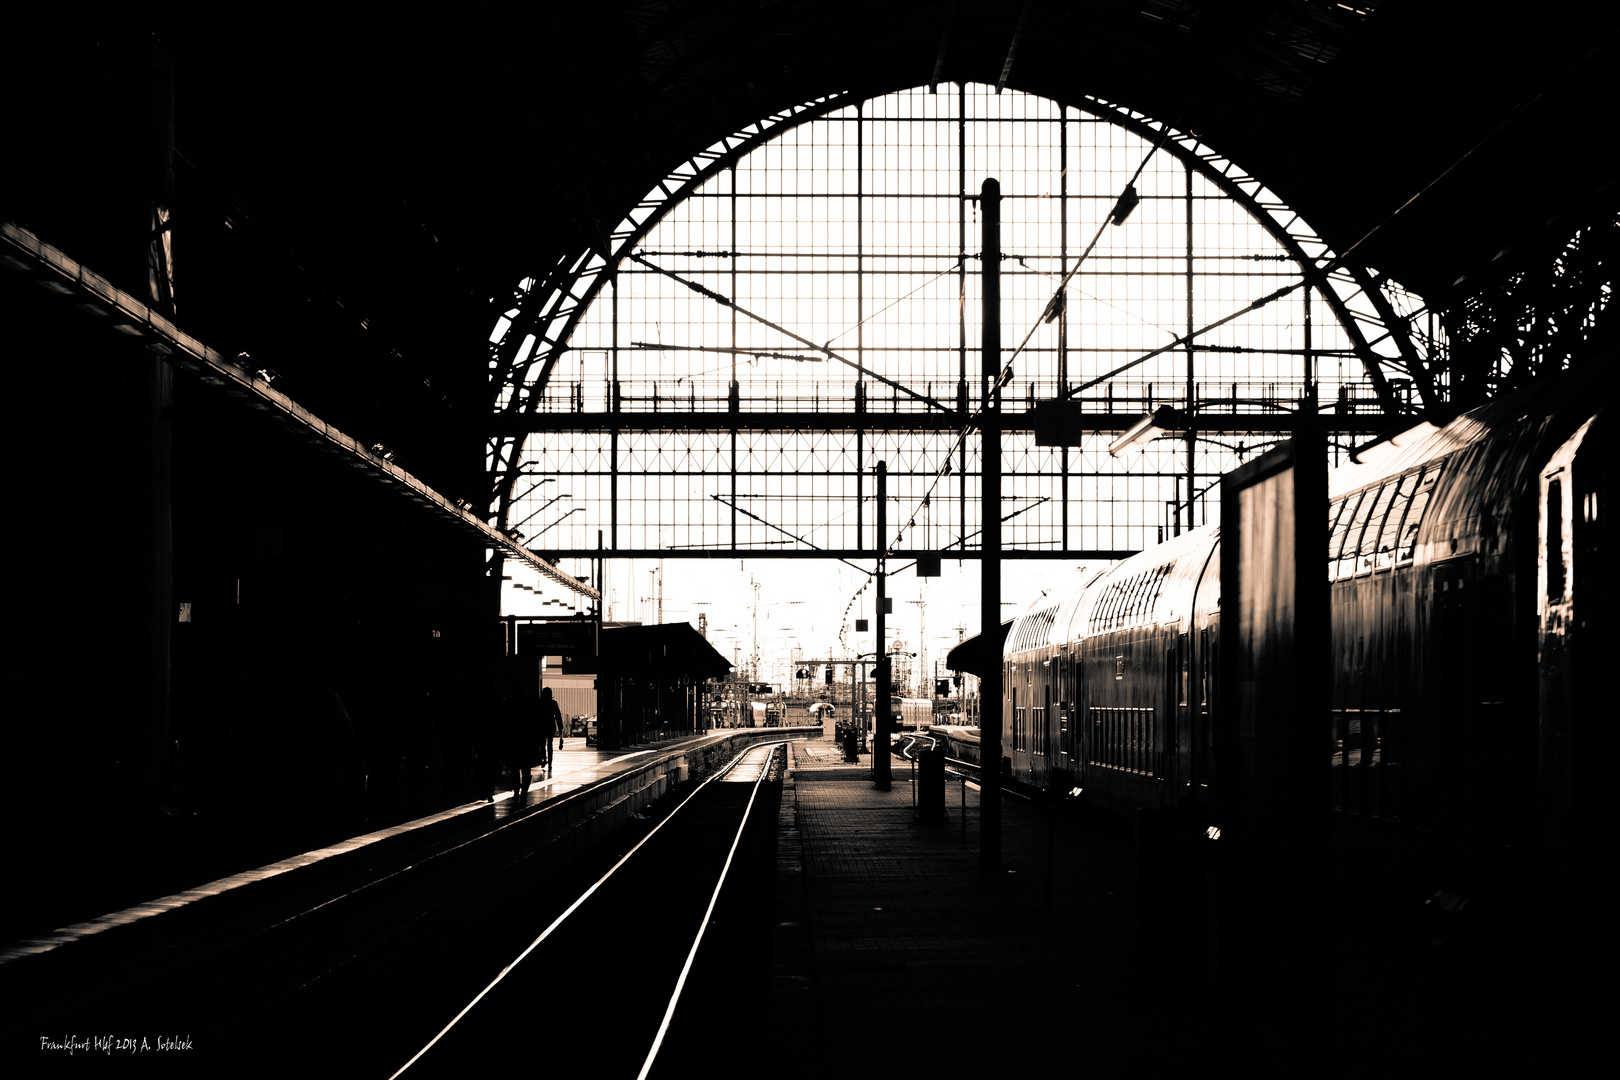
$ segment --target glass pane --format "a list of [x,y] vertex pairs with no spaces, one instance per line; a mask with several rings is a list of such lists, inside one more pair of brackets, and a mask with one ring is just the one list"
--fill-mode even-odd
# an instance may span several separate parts
[[1388,510],[1398,489],[1398,482],[1388,482],[1381,488],[1366,527],[1361,537],[1357,567],[1358,572],[1373,569],[1376,548]]
[[1390,507],[1381,530],[1373,554],[1375,567],[1387,567],[1394,562],[1396,542],[1400,533],[1401,523],[1410,505],[1412,493],[1416,489],[1419,473],[1410,473],[1400,478],[1398,492]]
[[1406,561],[1413,558],[1417,534],[1422,522],[1426,507],[1442,469],[1437,465],[1426,468],[1416,489],[1402,526],[1396,553],[1397,561]]
[[1351,496],[1339,504],[1341,508],[1334,530],[1329,540],[1328,553],[1330,576],[1337,576],[1336,570],[1342,548],[1357,506],[1361,499],[1360,494]]
[[1336,571],[1336,577],[1346,577],[1355,573],[1358,558],[1360,538],[1377,499],[1377,491],[1369,490],[1364,493],[1350,522]]

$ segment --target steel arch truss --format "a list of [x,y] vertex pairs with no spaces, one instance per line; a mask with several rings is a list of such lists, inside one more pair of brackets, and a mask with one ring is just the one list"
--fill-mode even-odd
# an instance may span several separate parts
[[[489,368],[497,414],[532,414],[538,391],[545,386],[578,321],[624,259],[661,219],[708,179],[750,151],[788,129],[851,104],[855,95],[841,93],[820,98],[763,118],[698,153],[674,169],[641,199],[608,238],[609,251],[589,250],[559,261],[543,278],[524,279],[514,291],[511,304],[491,334]],[[523,438],[495,438],[489,446],[488,455],[497,519],[504,526]]]
[[[742,158],[801,124],[880,99],[843,93],[774,114],[685,161],[633,208],[602,249],[582,252],[521,283],[491,337],[490,374],[497,410],[488,454],[497,523],[507,525],[523,475],[545,475],[573,485],[571,514],[584,507],[614,554],[747,552],[852,554],[872,549],[869,466],[880,454],[889,466],[891,496],[906,505],[894,524],[928,533],[899,547],[968,552],[977,528],[968,366],[932,383],[887,379],[859,365],[847,397],[808,398],[801,386],[770,401],[740,402],[736,382],[708,384],[683,376],[621,398],[617,374],[606,388],[552,386],[559,362],[593,303],[610,285],[617,305],[621,275],[664,275],[737,318],[741,307],[707,259],[737,258],[737,251],[670,251],[690,265],[672,271],[636,250],[668,213]],[[1099,511],[1110,524],[1098,530],[1070,517],[1070,506],[1153,505],[1174,478],[1177,504],[1171,529],[1197,523],[1193,503],[1223,470],[1275,440],[1280,409],[1314,394],[1309,329],[1305,330],[1304,389],[1247,380],[1234,357],[1218,389],[1193,394],[1191,347],[1186,402],[1199,408],[1199,464],[1193,462],[1192,442],[1162,446],[1124,469],[1107,459],[1109,436],[1166,396],[1151,383],[1079,402],[1084,436],[1068,447],[1037,446],[1031,434],[1035,402],[1068,390],[1059,344],[1057,380],[1020,378],[1003,454],[1009,517],[1021,517],[1029,554],[1105,557],[1152,540],[1155,523]],[[1303,285],[1296,302],[1308,329],[1312,295],[1328,308],[1343,339],[1336,356],[1363,371],[1367,400],[1338,403],[1336,427],[1347,439],[1438,399],[1430,367],[1443,340],[1437,331],[1414,343],[1411,301],[1398,287],[1339,257],[1259,181],[1198,141],[1119,105],[1092,98],[1057,109],[1065,131],[1071,110],[1122,129],[1176,158],[1187,176],[1187,320],[1192,320],[1194,175],[1253,218],[1281,251],[1269,256],[1222,254],[1223,259],[1270,258],[1293,269],[1244,271],[1253,281],[1295,282],[1251,304],[1257,309]],[[580,523],[557,519],[537,547],[581,557],[591,549]],[[963,244],[943,288],[966,304],[965,265],[978,245]],[[757,351],[781,359],[845,360],[830,348],[798,335],[800,356]],[[661,353],[687,348],[718,354],[748,351],[733,329],[729,344],[656,345]],[[1204,354],[1251,351],[1212,340],[1195,347]],[[525,455],[525,438],[541,431],[555,440]],[[639,525],[621,519],[621,507],[650,507]],[[616,313],[612,348],[653,347],[620,340]],[[914,349],[957,356],[962,344]],[[658,509],[685,500],[686,519]]]

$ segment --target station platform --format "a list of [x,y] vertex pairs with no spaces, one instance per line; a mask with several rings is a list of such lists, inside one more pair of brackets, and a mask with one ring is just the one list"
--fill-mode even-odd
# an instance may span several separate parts
[[979,791],[947,779],[945,825],[926,827],[915,821],[910,765],[894,758],[890,791],[875,789],[868,755],[849,765],[831,743],[796,743],[780,809],[771,1038],[784,1076],[882,1076],[927,1046],[932,1065],[1002,1074],[1208,1077],[1421,1075],[1432,1077],[1526,1074],[1582,1075],[1606,1054],[1606,992],[1593,994],[1571,958],[1590,933],[1479,900],[1478,918],[1438,930],[1424,911],[1379,905],[1348,890],[1309,899],[1327,929],[1328,954],[1319,965],[1317,1050],[1304,1065],[1292,1058],[1262,1002],[1234,1004],[1254,1026],[1245,1048],[1235,1048],[1220,1018],[1235,1015],[1214,989],[1213,953],[1165,968],[1146,960],[1142,942],[1159,928],[1145,924],[1139,886],[1142,862],[1132,821],[1059,812],[1005,795],[1002,801],[1002,862],[997,874],[981,873]]
[[[895,757],[889,791],[876,790],[868,754],[850,764],[830,742],[792,745],[793,761],[781,802],[776,931],[773,953],[772,1043],[809,1050],[809,1057],[785,1056],[789,1076],[823,1074],[829,1055],[846,1064],[848,1075],[879,1075],[904,1047],[923,1041],[952,1063],[985,1062],[1004,1075],[1055,1066],[1127,1069],[1122,1075],[1141,1075],[1139,1053],[1151,1046],[1164,1066],[1198,1060],[1160,1044],[1166,1003],[1147,988],[1131,989],[1135,856],[1129,833],[1050,818],[1043,809],[1010,798],[1003,801],[1003,866],[993,877],[980,873],[980,793],[975,785],[947,780],[945,824],[927,827],[915,821],[911,765]],[[1191,1039],[1207,1033],[1208,1002],[1180,998],[1173,1007]]]

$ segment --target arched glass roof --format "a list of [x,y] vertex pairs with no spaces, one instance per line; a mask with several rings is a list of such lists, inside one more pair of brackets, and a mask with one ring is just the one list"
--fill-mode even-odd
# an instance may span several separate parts
[[[490,449],[505,525],[521,529],[532,548],[581,555],[598,547],[627,554],[816,551],[853,555],[875,549],[872,464],[887,462],[891,549],[972,553],[979,527],[977,437],[969,421],[980,405],[981,181],[994,176],[1001,186],[1002,337],[1013,375],[1004,390],[1004,545],[1011,551],[1080,557],[1117,555],[1209,518],[1219,475],[1281,436],[1282,416],[1310,393],[1330,417],[1397,411],[1412,394],[1384,297],[1361,269],[1342,264],[1278,198],[1197,139],[1100,100],[1076,106],[972,84],[867,98],[828,98],[770,118],[698,155],[658,188],[594,251],[523,284],[492,334],[492,374],[508,424]],[[1147,411],[1168,404],[1192,416],[1195,434],[1110,456],[1114,434]],[[1070,398],[1090,420],[1062,446],[1037,445],[1030,420],[1039,401]],[[1120,224],[1109,223],[1128,184],[1139,200]]]

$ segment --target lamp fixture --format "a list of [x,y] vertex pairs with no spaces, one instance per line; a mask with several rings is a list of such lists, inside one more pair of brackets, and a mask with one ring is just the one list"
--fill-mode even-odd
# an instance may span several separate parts
[[1111,223],[1116,226],[1122,225],[1141,200],[1133,182],[1124,189],[1111,213]]
[[1118,457],[1120,453],[1131,446],[1148,442],[1171,430],[1184,429],[1188,424],[1188,418],[1181,410],[1170,406],[1161,406],[1140,418],[1123,434],[1108,447],[1111,456]]

